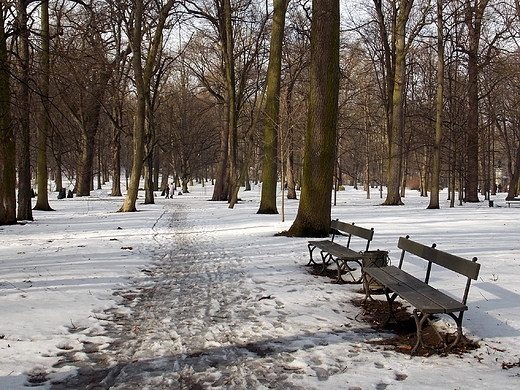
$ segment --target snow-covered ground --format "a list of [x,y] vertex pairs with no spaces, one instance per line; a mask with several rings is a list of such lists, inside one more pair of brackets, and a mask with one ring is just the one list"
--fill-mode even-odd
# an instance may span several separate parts
[[[428,199],[408,190],[403,207],[382,207],[376,191],[368,201],[364,192],[350,187],[339,193],[331,217],[376,229],[371,249],[388,249],[393,260],[398,256],[397,237],[410,234],[411,239],[468,258],[477,257],[482,266],[479,279],[472,284],[463,325],[466,336],[480,343],[480,348],[461,355],[412,357],[365,342],[389,336],[359,319],[360,309],[351,302],[362,297],[359,285],[336,285],[326,278],[309,274],[306,239],[274,236],[290,227],[297,211],[297,201],[285,201],[285,223],[280,215],[257,215],[260,187],[240,194],[242,201],[231,210],[223,202],[209,202],[213,188],[194,186],[191,193],[169,199],[157,198],[154,205],[138,204],[139,213],[117,213],[123,199],[105,196],[109,190],[93,191],[90,197],[58,200],[51,192],[52,212],[34,212],[35,222],[0,227],[0,389],[41,388],[118,388],[248,389],[253,388],[324,389],[473,389],[484,388],[517,389],[520,385],[520,208],[505,208],[505,194],[496,197],[493,209],[485,202],[450,208],[444,199],[441,210],[427,210]],[[465,281],[453,273],[438,270],[433,276],[432,284],[459,297]],[[454,327],[448,318],[440,318],[436,326]]]

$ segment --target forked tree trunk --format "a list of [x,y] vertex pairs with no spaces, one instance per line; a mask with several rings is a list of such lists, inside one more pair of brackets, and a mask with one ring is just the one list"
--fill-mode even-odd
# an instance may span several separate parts
[[142,50],[141,46],[143,41],[143,19],[145,8],[143,0],[137,0],[135,3],[135,20],[133,29],[131,43],[133,54],[133,63],[137,96],[136,103],[136,110],[134,120],[133,149],[133,162],[130,180],[127,193],[124,202],[119,211],[124,212],[129,212],[136,211],[136,203],[138,195],[139,186],[144,160],[145,150],[146,98],[150,92],[150,83],[161,43],[163,30],[165,23],[176,0],[170,0],[159,10],[157,24],[153,33],[149,31],[152,36],[152,41],[146,58],[146,62],[144,68],[142,62]]
[[393,39],[395,47],[394,82],[393,84],[392,99],[391,124],[388,130],[387,142],[388,154],[387,189],[387,196],[383,204],[386,205],[401,205],[402,203],[400,192],[402,169],[403,164],[402,141],[402,136],[404,129],[404,89],[406,66],[406,54],[408,49],[406,43],[406,27],[411,9],[413,4],[413,0],[400,0]]
[[223,59],[226,89],[226,96],[224,103],[224,114],[225,122],[220,134],[220,145],[219,156],[217,166],[216,179],[212,199],[214,201],[229,201],[231,197],[234,186],[235,175],[238,176],[236,169],[237,127],[236,94],[234,60],[234,42],[232,22],[232,12],[230,0],[223,0],[221,6],[221,11],[222,19],[219,24],[219,30],[221,42],[221,54]]
[[280,89],[282,54],[282,45],[284,33],[285,21],[285,16],[288,4],[288,0],[273,0],[274,11],[270,48],[269,63],[267,73],[267,90],[265,114],[264,137],[264,153],[262,175],[262,189],[261,200],[258,212],[260,214],[278,214],[276,200],[278,177],[278,136],[280,101]]

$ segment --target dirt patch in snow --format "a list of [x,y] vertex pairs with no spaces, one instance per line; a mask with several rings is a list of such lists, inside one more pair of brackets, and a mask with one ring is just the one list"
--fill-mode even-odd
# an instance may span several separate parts
[[[394,308],[396,321],[393,320],[386,324],[385,323],[388,317],[388,305],[384,296],[379,299],[368,300],[360,299],[353,302],[357,307],[363,308],[358,318],[371,324],[372,328],[379,330],[391,331],[396,336],[373,341],[370,343],[384,346],[389,349],[406,354],[410,355],[417,339],[415,321],[409,307],[407,307],[400,302],[394,302]],[[437,317],[433,316],[432,321],[434,325],[426,323],[423,329],[423,339],[426,346],[420,346],[414,354],[417,356],[429,356],[433,354],[443,355],[454,354],[462,354],[478,348],[478,343],[463,336],[459,343],[448,351],[445,350],[443,343],[433,328]],[[449,333],[438,328],[437,331],[446,344],[448,345],[455,340],[455,333]]]

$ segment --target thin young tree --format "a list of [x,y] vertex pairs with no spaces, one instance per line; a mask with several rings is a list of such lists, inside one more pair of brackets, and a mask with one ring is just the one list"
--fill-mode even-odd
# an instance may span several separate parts
[[327,236],[329,232],[331,212],[331,197],[332,191],[336,144],[338,109],[339,77],[340,6],[338,0],[313,0],[312,5],[311,48],[310,83],[310,93],[306,133],[303,169],[302,188],[298,210],[296,218],[288,232],[289,235],[305,237],[322,237]]
[[267,86],[265,116],[264,133],[264,152],[262,172],[262,191],[260,205],[257,214],[278,214],[276,200],[278,172],[278,132],[280,105],[280,88],[282,56],[282,47],[285,23],[285,17],[289,0],[273,0],[273,20],[270,47],[269,63],[267,73]]

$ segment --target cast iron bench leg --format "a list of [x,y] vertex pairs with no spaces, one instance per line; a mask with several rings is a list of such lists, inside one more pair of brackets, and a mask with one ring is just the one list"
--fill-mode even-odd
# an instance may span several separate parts
[[411,351],[411,354],[414,354],[420,345],[425,348],[425,344],[423,338],[423,332],[422,330],[425,322],[428,321],[430,325],[435,332],[439,339],[443,343],[444,351],[448,351],[448,347],[445,341],[436,328],[432,322],[429,314],[423,314],[419,315],[418,309],[414,309],[413,314],[415,321],[417,329],[417,341],[414,347]]
[[[358,278],[352,273],[358,269],[357,268],[353,268],[347,264],[350,262],[355,262],[361,270],[361,264],[358,260],[354,260],[336,259],[335,261],[336,263],[338,274],[337,278],[335,282],[338,283],[361,283],[362,276]],[[348,274],[353,281],[347,281],[343,279],[342,275],[343,273]]]
[[315,262],[313,258],[313,252],[316,247],[316,246],[312,244],[308,244],[309,256],[310,254],[310,259],[306,266],[317,265],[319,264]]
[[393,317],[396,322],[398,322],[394,312],[393,309],[393,303],[397,297],[398,296],[395,292],[390,296],[391,291],[386,288],[384,288],[384,292],[387,298],[387,301],[389,310],[389,314],[387,318],[384,323],[385,326],[390,322]]
[[455,339],[447,348],[447,350],[449,350],[458,344],[461,339],[463,334],[462,329],[462,322],[464,311],[460,312],[458,316],[453,313],[446,313],[449,315],[453,318],[456,323],[457,327],[457,334]]

